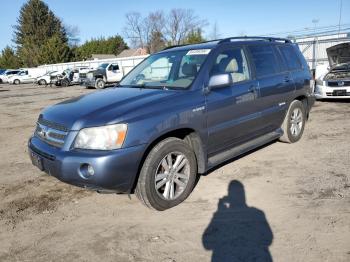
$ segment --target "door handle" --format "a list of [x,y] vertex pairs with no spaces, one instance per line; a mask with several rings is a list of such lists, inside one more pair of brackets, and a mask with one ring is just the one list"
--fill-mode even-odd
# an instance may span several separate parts
[[251,85],[248,89],[248,92],[255,92],[256,90],[256,86],[255,85]]

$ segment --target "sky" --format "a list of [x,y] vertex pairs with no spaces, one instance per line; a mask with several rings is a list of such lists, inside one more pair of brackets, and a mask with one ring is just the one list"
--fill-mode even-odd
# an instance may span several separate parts
[[[94,37],[106,37],[118,34],[123,35],[123,28],[125,24],[125,14],[134,11],[147,15],[150,11],[161,10],[167,12],[173,8],[180,8],[193,9],[196,15],[202,19],[206,19],[208,23],[204,33],[209,35],[215,22],[216,23],[221,37],[243,35],[264,35],[279,32],[285,32],[314,27],[312,20],[317,19],[317,27],[332,25],[337,25],[339,21],[340,0],[214,0],[114,0],[43,0],[55,14],[62,19],[65,24],[78,27],[81,43]],[[14,46],[12,41],[13,33],[12,26],[16,24],[16,20],[19,14],[19,10],[26,0],[1,0],[0,15],[0,51],[7,45]],[[350,0],[343,0],[341,24],[350,24]]]

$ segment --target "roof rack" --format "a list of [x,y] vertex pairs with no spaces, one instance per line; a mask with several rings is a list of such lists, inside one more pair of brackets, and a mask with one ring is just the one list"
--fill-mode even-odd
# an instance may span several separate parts
[[225,39],[213,39],[215,40],[210,40],[202,42],[201,42],[194,44],[190,44],[174,45],[166,47],[163,49],[161,50],[165,50],[177,47],[187,46],[189,45],[204,44],[214,42],[218,42],[218,43],[223,40]]
[[[286,38],[265,37],[252,36],[243,36],[239,37],[232,37],[220,39],[217,39],[201,42],[197,44],[203,44],[213,42],[218,42],[218,44],[224,43],[226,42],[230,42],[233,40],[237,40],[237,41],[241,40],[245,41],[252,40],[259,40],[273,42],[277,42],[292,43],[292,41]],[[175,45],[169,46],[163,49],[163,50],[167,50],[172,48],[185,46],[192,45],[194,44],[184,44],[182,45]]]
[[238,41],[241,40],[245,41],[250,40],[260,40],[272,42],[277,42],[292,43],[291,40],[287,39],[288,38],[283,38],[267,37],[249,36],[243,36],[241,37],[231,37],[219,40],[219,44],[227,42],[230,42],[236,40]]

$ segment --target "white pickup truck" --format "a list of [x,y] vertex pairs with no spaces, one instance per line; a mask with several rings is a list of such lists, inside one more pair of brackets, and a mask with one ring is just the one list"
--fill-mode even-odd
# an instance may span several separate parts
[[121,80],[124,74],[122,69],[120,65],[117,63],[104,63],[99,65],[97,69],[94,70],[87,73],[85,79],[82,79],[82,84],[87,87],[87,88],[92,87],[99,89],[103,88],[107,85],[117,83]]

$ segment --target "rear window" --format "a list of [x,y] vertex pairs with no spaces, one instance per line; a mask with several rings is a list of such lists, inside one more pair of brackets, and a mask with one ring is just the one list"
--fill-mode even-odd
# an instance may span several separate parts
[[293,47],[285,45],[286,46],[279,46],[278,48],[280,51],[286,64],[287,64],[289,70],[295,70],[302,69],[302,64]]
[[261,45],[259,46],[250,46],[248,47],[251,53],[253,61],[255,66],[256,72],[256,76],[259,77],[275,74],[279,72],[279,67],[273,50],[271,46],[267,45]]

